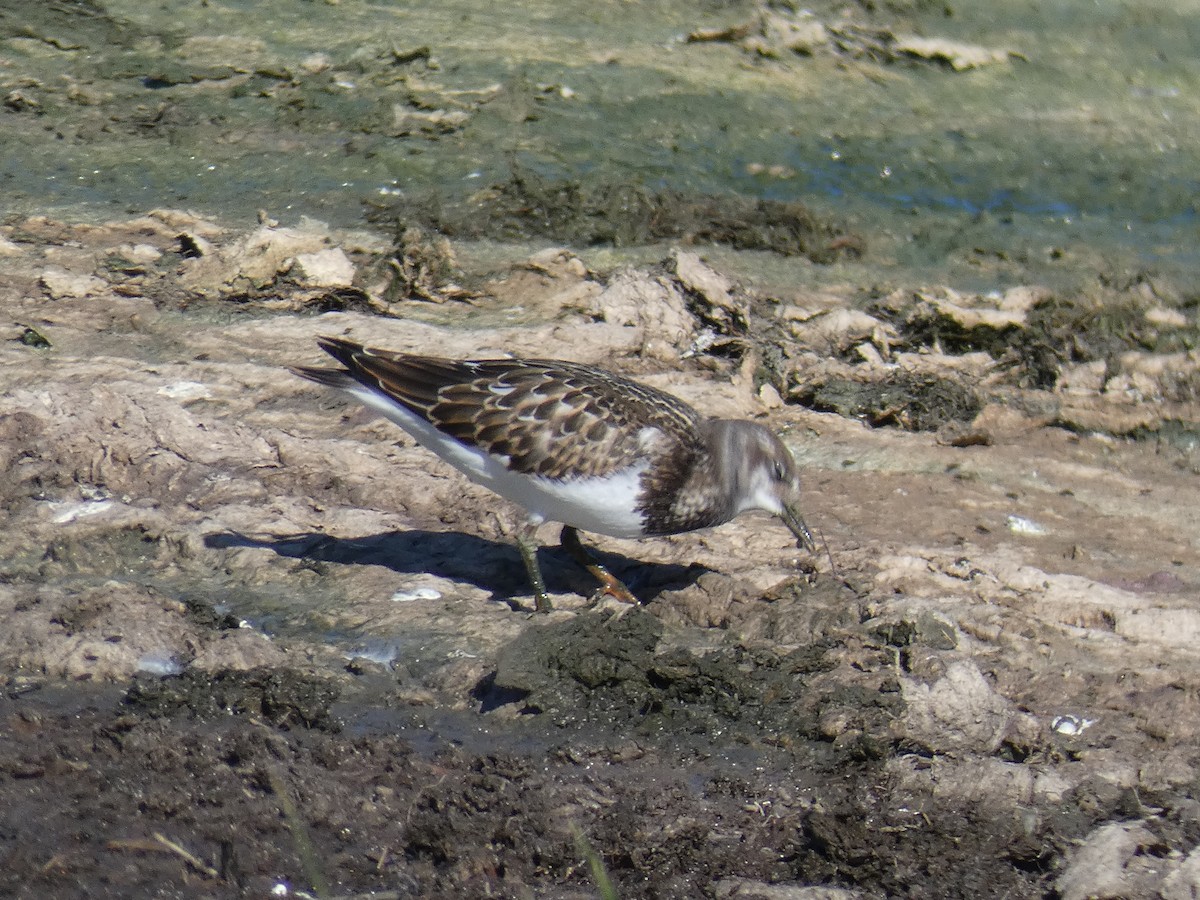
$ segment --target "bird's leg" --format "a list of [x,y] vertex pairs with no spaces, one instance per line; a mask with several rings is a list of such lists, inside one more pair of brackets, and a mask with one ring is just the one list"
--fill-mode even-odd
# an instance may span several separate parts
[[601,593],[606,593],[623,602],[637,605],[638,601],[621,581],[614,576],[587,551],[578,538],[577,530],[573,526],[564,525],[560,538],[560,544],[576,561],[590,572],[601,583]]
[[540,523],[530,522],[519,531],[516,538],[516,543],[522,557],[535,597],[535,607],[537,612],[550,612],[553,608],[545,587],[544,581],[537,558],[538,545],[535,538],[536,531]]

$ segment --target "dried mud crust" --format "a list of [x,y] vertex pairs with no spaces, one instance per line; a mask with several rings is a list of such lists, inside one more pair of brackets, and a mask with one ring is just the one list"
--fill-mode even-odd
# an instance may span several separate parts
[[[0,893],[24,897],[261,896],[278,883],[332,897],[370,891],[417,897],[596,895],[595,857],[623,897],[747,897],[817,885],[837,896],[1183,896],[1200,883],[1200,724],[1195,715],[1199,566],[1195,303],[1171,285],[1133,276],[1069,298],[1032,286],[983,297],[944,287],[774,295],[745,288],[684,248],[651,266],[598,274],[567,249],[544,250],[500,271],[454,272],[455,245],[274,223],[238,233],[188,214],[162,210],[126,221],[82,227],[39,217],[3,226],[1,298],[13,321],[0,327],[0,511],[0,734]],[[804,469],[806,517],[822,537],[823,553],[802,557],[778,523],[745,517],[713,531],[646,542],[596,541],[602,559],[644,602],[621,615],[583,609],[592,585],[547,536],[542,562],[557,612],[534,618],[511,535],[518,515],[382,422],[287,375],[285,366],[317,361],[316,334],[343,334],[381,346],[460,357],[516,353],[600,363],[668,390],[717,416],[756,417],[782,432]],[[804,407],[814,397],[850,398],[839,414]],[[408,294],[386,276],[399,253]]]

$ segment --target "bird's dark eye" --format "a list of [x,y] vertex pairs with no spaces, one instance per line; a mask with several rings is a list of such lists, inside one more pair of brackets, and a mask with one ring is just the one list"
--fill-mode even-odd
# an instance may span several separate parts
[[787,473],[785,465],[781,462],[776,461],[774,468],[774,473],[777,480],[782,481],[786,480]]

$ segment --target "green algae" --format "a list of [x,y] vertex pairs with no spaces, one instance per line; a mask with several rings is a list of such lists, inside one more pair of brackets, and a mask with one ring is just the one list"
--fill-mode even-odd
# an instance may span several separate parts
[[[312,215],[341,225],[362,221],[365,202],[396,202],[432,192],[460,203],[481,187],[506,183],[516,167],[595,191],[615,182],[692,195],[800,203],[864,236],[869,256],[833,276],[877,279],[916,273],[976,288],[1037,280],[1076,286],[1098,271],[1152,270],[1174,278],[1195,268],[1196,134],[1200,77],[1194,58],[1197,4],[998,3],[985,5],[866,4],[856,17],[864,26],[1013,50],[1010,60],[958,74],[938,66],[813,54],[762,58],[729,43],[687,43],[691,31],[732,26],[756,15],[751,5],[599,4],[349,3],[234,2],[177,7],[114,0],[106,4],[15,4],[0,21],[6,95],[0,173],[11,214],[50,210],[69,218],[104,216],[179,205],[233,220],[250,220],[260,208],[281,219]],[[832,277],[794,264],[779,273],[784,281]],[[830,22],[839,14],[833,4],[817,4],[813,14]]]

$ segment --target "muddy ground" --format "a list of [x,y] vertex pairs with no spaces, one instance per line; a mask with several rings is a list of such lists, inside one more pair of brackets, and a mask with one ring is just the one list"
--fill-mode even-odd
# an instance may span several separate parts
[[[227,897],[306,892],[315,896],[698,897],[1187,897],[1200,887],[1200,719],[1196,705],[1200,513],[1196,299],[1178,287],[1134,277],[1070,297],[1032,286],[984,297],[931,286],[878,295],[749,291],[689,250],[665,245],[659,265],[595,272],[568,250],[548,250],[496,271],[466,271],[448,241],[304,226],[229,229],[182,212],[161,211],[96,226],[30,217],[3,227],[2,449],[4,457],[0,657],[0,892],[12,897]],[[757,418],[783,433],[806,474],[806,515],[823,549],[807,557],[776,521],[749,517],[710,532],[639,542],[596,540],[605,559],[644,602],[628,612],[587,608],[591,586],[546,528],[543,560],[557,612],[536,616],[511,537],[520,515],[424,452],[394,427],[287,373],[287,364],[317,362],[320,333],[455,356],[524,352],[606,363],[722,415]]]
[[[1180,4],[811,4],[565,4],[212,2],[162,5],[75,0],[0,9],[0,876],[0,897],[128,897],[1189,898],[1200,895],[1200,297],[1195,290],[1194,19]],[[806,517],[822,549],[805,555],[778,522],[752,516],[711,531],[641,542],[595,539],[597,551],[642,603],[589,605],[593,584],[544,528],[542,563],[556,612],[537,616],[512,539],[521,515],[433,458],[397,429],[286,371],[320,361],[318,334],[445,356],[539,355],[599,363],[672,392],[713,415],[754,418],[781,432],[805,472]]]

